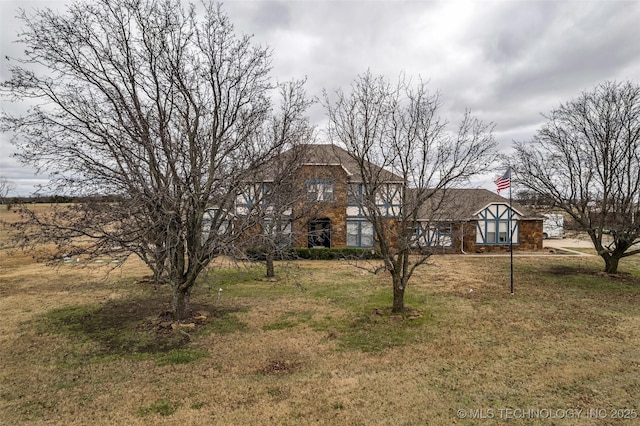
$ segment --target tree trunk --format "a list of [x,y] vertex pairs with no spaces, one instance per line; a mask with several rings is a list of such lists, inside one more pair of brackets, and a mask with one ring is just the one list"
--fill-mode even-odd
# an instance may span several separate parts
[[619,257],[615,255],[606,255],[602,256],[605,261],[605,272],[609,274],[617,274],[618,272],[618,268],[620,257]]
[[274,258],[273,253],[267,253],[266,256],[266,277],[275,277],[274,262]]
[[173,297],[172,301],[173,315],[175,320],[183,320],[189,318],[191,314],[190,303],[190,299],[191,285],[185,289],[180,286],[174,286],[173,289]]
[[405,290],[404,286],[402,286],[400,278],[393,276],[393,298],[392,313],[396,314],[404,312],[404,294]]
[[[602,244],[602,234],[598,234],[595,230],[588,231],[588,233],[591,238],[595,248],[598,253],[605,262],[605,273],[612,274],[618,274],[618,269],[619,261],[621,257],[617,249],[611,252],[604,248]],[[624,253],[624,250],[621,252]]]

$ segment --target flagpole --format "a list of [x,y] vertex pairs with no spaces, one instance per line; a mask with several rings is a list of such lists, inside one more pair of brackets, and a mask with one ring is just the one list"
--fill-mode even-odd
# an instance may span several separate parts
[[514,295],[514,274],[513,251],[513,238],[514,234],[513,229],[513,222],[512,195],[511,183],[510,181],[509,190],[509,224],[510,230],[509,228],[510,240],[510,291],[511,295]]
[[[513,218],[511,174],[511,167],[509,166],[504,174],[493,182],[497,185],[497,191],[499,195],[502,189],[509,188],[509,201],[508,224],[509,232],[508,230],[510,253],[510,289],[511,295],[514,295],[514,276],[513,253],[513,239],[514,235],[513,228]],[[500,232],[498,228],[497,232]]]

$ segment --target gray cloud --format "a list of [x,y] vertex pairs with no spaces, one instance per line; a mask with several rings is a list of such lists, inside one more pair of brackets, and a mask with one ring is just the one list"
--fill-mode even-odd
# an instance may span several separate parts
[[[640,3],[636,1],[493,1],[393,1],[243,0],[223,4],[238,32],[254,34],[254,41],[273,47],[274,77],[280,80],[306,78],[309,95],[320,97],[323,89],[330,91],[348,86],[356,75],[367,70],[395,79],[401,71],[429,79],[432,90],[441,92],[444,102],[443,115],[455,122],[467,108],[484,120],[496,123],[496,135],[503,150],[508,150],[513,139],[528,140],[543,121],[541,114],[605,80],[640,80]],[[16,6],[37,7],[46,4],[64,10],[64,1],[50,2],[0,0],[1,14],[1,54],[20,55],[20,49],[11,43],[19,26],[13,18]],[[6,174],[5,169],[28,188],[34,172],[5,158],[12,151],[7,135],[0,135],[0,174]],[[310,112],[312,121],[321,126],[326,121],[322,107],[316,106]],[[491,178],[484,177],[473,184],[491,187]],[[1,78],[7,78],[6,64],[2,61]],[[15,108],[3,102],[3,110]]]

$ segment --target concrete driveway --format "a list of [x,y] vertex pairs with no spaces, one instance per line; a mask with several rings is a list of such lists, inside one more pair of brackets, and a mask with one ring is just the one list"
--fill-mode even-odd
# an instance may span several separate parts
[[[590,239],[586,234],[578,234],[578,236],[574,237],[559,239],[549,239],[543,240],[543,248],[555,248],[577,254],[588,256],[594,255],[596,254],[585,253],[570,249],[575,248],[595,249]],[[604,235],[602,241],[603,245],[610,243],[611,236]]]
[[543,240],[543,247],[548,248],[593,248],[593,244],[590,240],[578,238],[564,238],[562,239],[549,239]]

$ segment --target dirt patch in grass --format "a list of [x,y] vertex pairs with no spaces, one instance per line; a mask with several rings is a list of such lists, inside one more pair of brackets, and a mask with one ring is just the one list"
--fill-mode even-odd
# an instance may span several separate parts
[[548,269],[549,273],[554,275],[558,275],[562,276],[567,275],[583,274],[588,273],[592,275],[593,271],[588,271],[567,265],[550,265]]
[[189,340],[189,336],[179,333],[175,330],[154,327],[148,318],[162,310],[162,301],[152,298],[111,301],[102,306],[92,305],[57,309],[49,312],[44,315],[39,326],[43,332],[63,334],[73,339],[96,342],[100,355],[121,355],[139,353],[149,353],[164,352],[184,346]]
[[620,272],[616,274],[610,274],[599,270],[583,268],[567,265],[550,265],[548,269],[549,274],[560,276],[571,276],[573,277],[582,275],[592,277],[596,276],[617,281],[627,282],[636,284],[640,284],[640,279],[629,272]]
[[266,366],[259,370],[263,373],[268,374],[285,374],[294,372],[300,368],[301,364],[295,360],[279,359],[274,359],[268,361]]
[[243,311],[243,308],[219,308],[210,304],[193,304],[192,309],[193,315],[186,320],[174,321],[166,301],[166,296],[156,295],[145,296],[109,301],[101,305],[75,306],[51,310],[37,319],[39,330],[44,333],[62,334],[76,340],[93,342],[97,344],[99,354],[108,356],[113,355],[151,354],[171,351],[185,347],[196,334],[216,333],[221,334],[232,333],[246,328],[245,324],[237,320],[234,313]]

